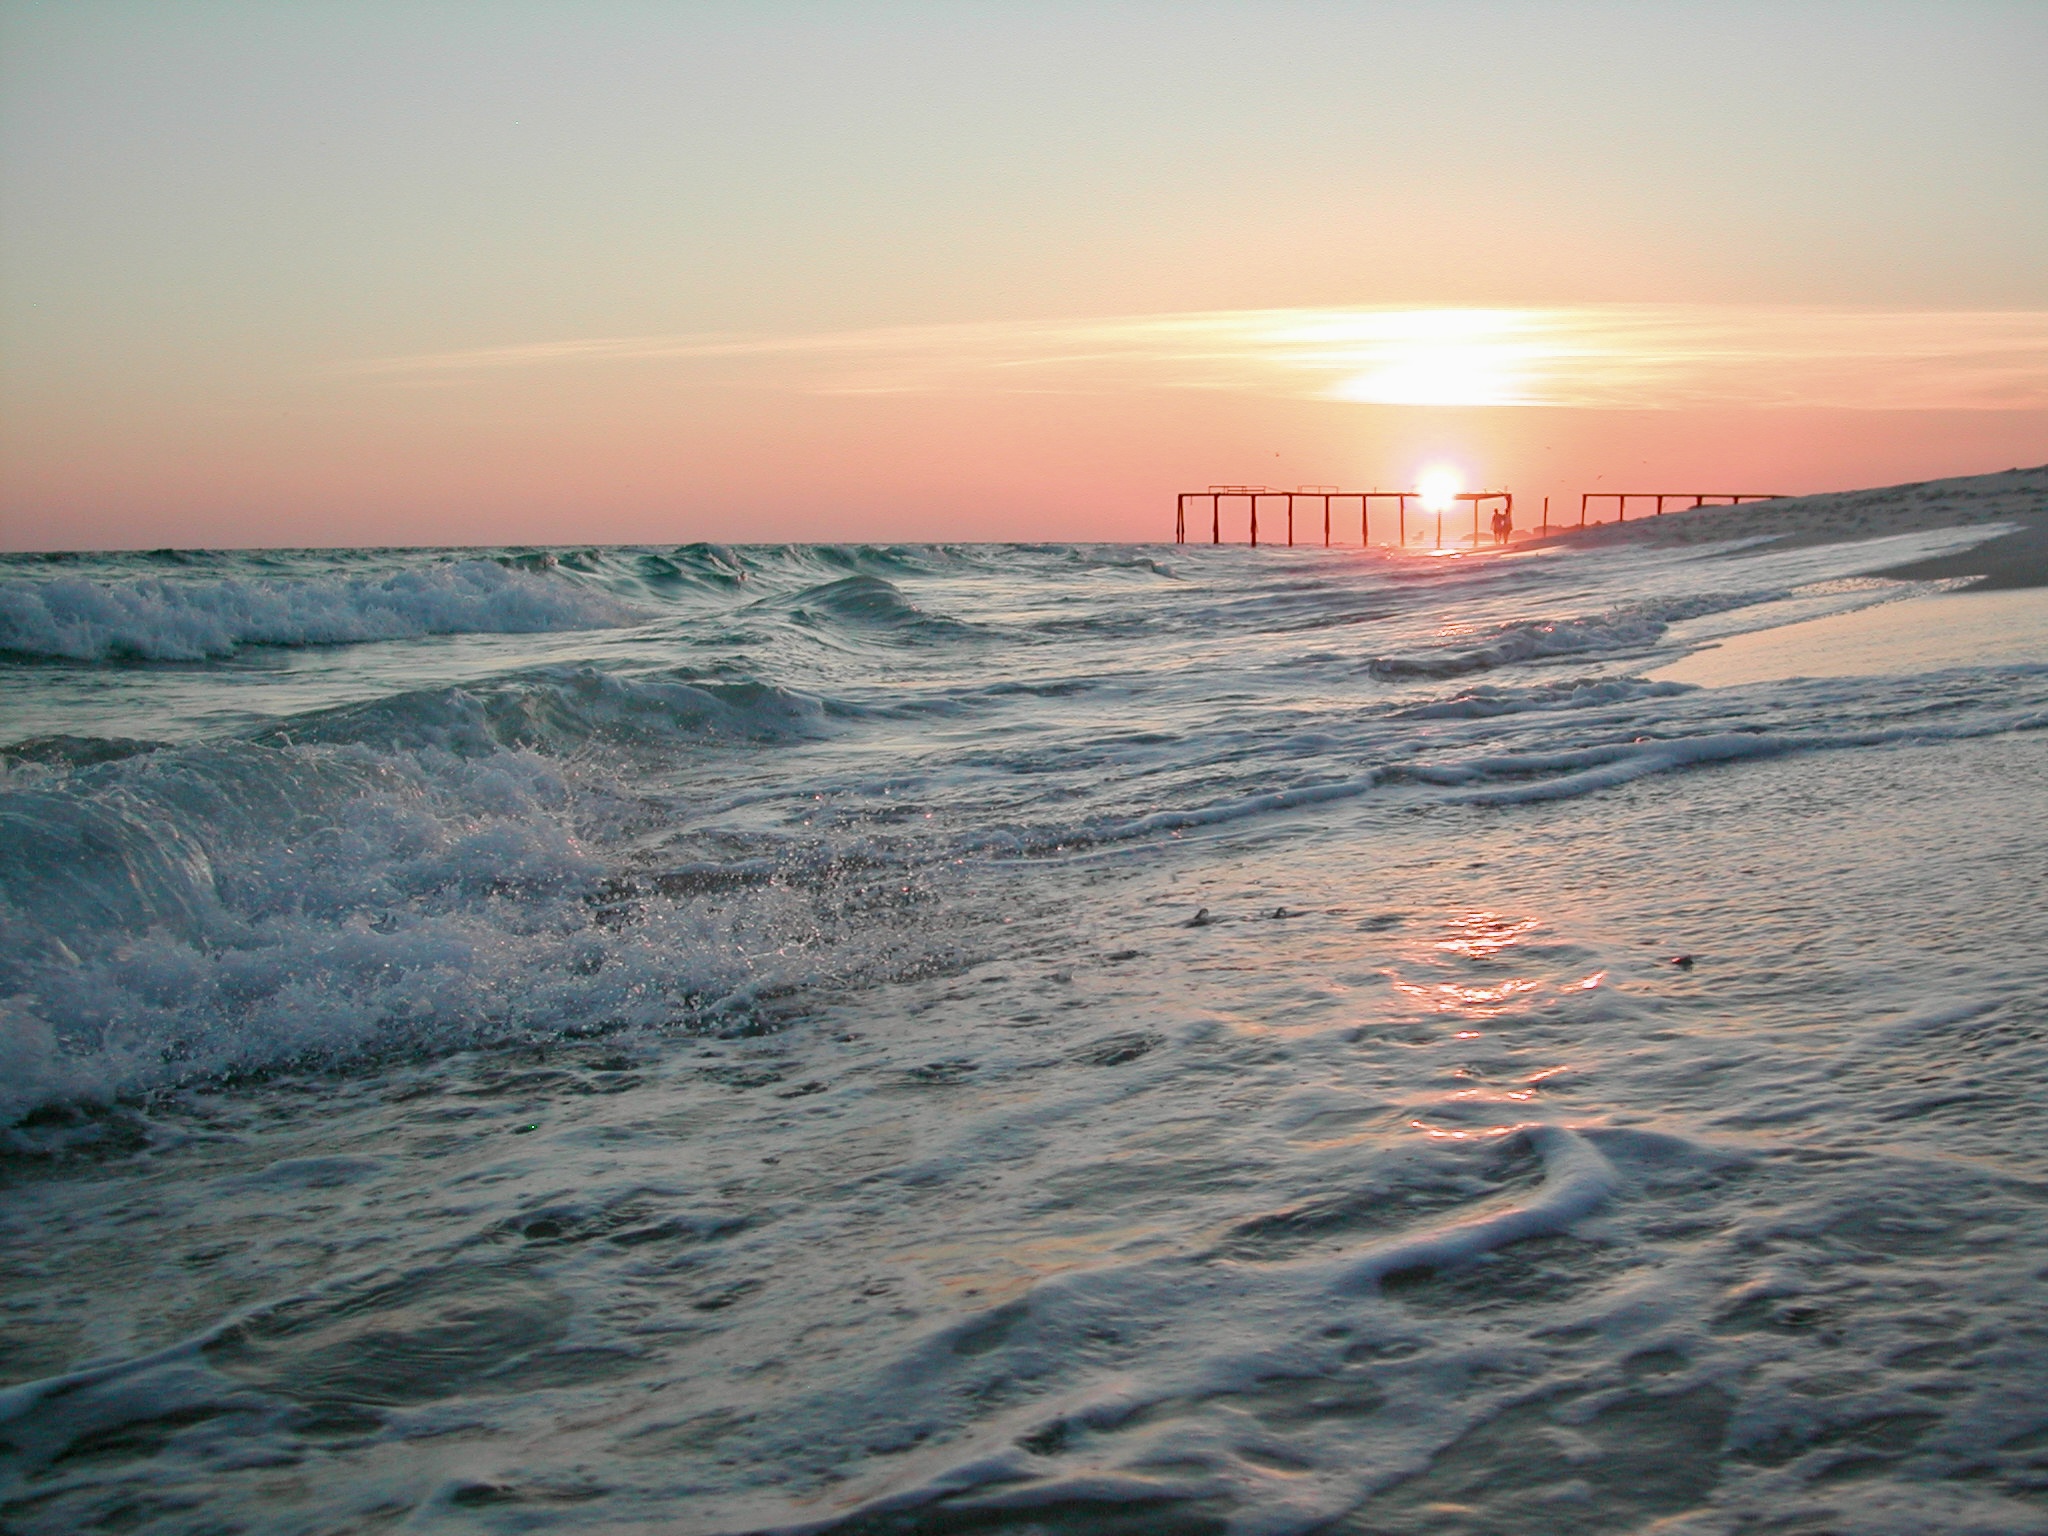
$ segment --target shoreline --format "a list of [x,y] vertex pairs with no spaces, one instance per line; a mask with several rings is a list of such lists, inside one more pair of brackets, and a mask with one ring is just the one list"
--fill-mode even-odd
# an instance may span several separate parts
[[1517,540],[1516,548],[1558,545],[1582,547],[1641,542],[1666,547],[1760,539],[1779,549],[1861,541],[1940,528],[2006,523],[2018,526],[1962,552],[1871,570],[1867,574],[1913,580],[1973,578],[1968,591],[2011,590],[2048,585],[2048,465],[1996,473],[1731,506],[1692,508],[1621,522],[1607,522]]

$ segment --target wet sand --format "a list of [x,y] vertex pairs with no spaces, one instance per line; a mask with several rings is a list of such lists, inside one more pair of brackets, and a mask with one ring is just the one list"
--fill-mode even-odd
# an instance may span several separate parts
[[1650,679],[1719,687],[1795,678],[1843,677],[1935,672],[1961,666],[2048,663],[2048,589],[2036,584],[2019,590],[1987,590],[1983,587],[1883,604],[1727,639],[1647,674]]

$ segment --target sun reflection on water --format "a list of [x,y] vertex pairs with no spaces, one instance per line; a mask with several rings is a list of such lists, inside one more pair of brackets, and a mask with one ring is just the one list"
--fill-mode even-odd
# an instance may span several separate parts
[[[1446,923],[1447,932],[1425,951],[1409,955],[1411,964],[1438,972],[1438,976],[1387,974],[1390,985],[1414,1004],[1436,1014],[1461,1015],[1476,1025],[1519,1007],[1538,994],[1586,985],[1532,974],[1498,975],[1498,971],[1519,958],[1514,953],[1546,926],[1540,918],[1474,909],[1450,915]],[[1450,967],[1479,967],[1496,972],[1493,976],[1442,976]],[[1478,1038],[1478,1029],[1466,1029],[1453,1038]]]
[[1472,959],[1490,958],[1523,942],[1525,936],[1540,929],[1544,925],[1536,918],[1512,919],[1494,912],[1481,910],[1462,913],[1450,919],[1451,936],[1434,945],[1438,950]]

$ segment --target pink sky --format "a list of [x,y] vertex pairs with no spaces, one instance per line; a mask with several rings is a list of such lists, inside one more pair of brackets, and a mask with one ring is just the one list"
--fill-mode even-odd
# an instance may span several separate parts
[[1528,508],[1595,489],[1802,492],[2008,468],[2048,460],[2048,103],[2030,76],[2048,49],[2048,11],[2005,4],[1690,7],[1593,5],[831,6],[456,5],[0,4],[0,548],[807,539],[1168,539],[1175,492],[1216,482],[1404,488],[1437,463]]

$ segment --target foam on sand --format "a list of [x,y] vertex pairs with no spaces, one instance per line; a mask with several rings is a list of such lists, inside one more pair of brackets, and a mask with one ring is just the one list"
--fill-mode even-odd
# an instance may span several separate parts
[[1375,1288],[1390,1277],[1416,1271],[1433,1271],[1471,1262],[1485,1254],[1525,1239],[1561,1233],[1595,1211],[1615,1190],[1618,1180],[1614,1167],[1585,1137],[1555,1124],[1529,1124],[1508,1133],[1522,1136],[1543,1161],[1544,1183],[1537,1195],[1527,1202],[1417,1236],[1407,1236],[1350,1257],[1341,1264],[1340,1290]]

